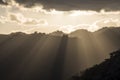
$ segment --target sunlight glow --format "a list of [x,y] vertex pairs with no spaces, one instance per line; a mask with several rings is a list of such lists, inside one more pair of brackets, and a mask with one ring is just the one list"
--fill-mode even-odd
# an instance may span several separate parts
[[71,11],[70,17],[71,16],[80,16],[89,15],[93,15],[97,13],[98,12],[92,11],[83,11],[77,10],[79,11]]
[[[30,27],[28,29],[28,31],[31,30],[31,27],[35,27],[32,30],[34,29],[35,32],[35,30],[39,31],[38,30],[49,33],[48,31],[52,30],[52,31],[56,30],[60,30],[66,33],[69,33],[76,30],[81,29],[86,29],[90,31],[95,31],[101,28],[106,26],[109,27],[113,26],[117,27],[120,26],[120,18],[119,20],[120,15],[120,11],[106,11],[105,9],[101,9],[101,11],[100,12],[89,10],[79,10],[63,11],[59,11],[55,9],[48,10],[44,9],[42,5],[37,5],[33,7],[29,8],[23,6],[19,4],[13,0],[5,0],[2,2],[10,4],[8,5],[0,5],[0,11],[1,9],[0,16],[0,23],[9,29],[11,28],[11,31],[14,28],[16,32],[15,25],[20,26],[17,31],[19,31],[23,30],[22,26],[26,27]],[[2,31],[2,28],[1,31],[6,32],[5,28],[4,27]],[[9,27],[7,27],[10,24],[15,26]],[[51,27],[55,26],[54,27],[54,28]],[[44,31],[43,29],[44,27]],[[26,29],[25,30],[26,32]]]

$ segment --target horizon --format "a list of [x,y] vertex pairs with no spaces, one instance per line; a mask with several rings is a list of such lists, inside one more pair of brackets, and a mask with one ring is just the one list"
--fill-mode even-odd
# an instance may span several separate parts
[[86,29],[79,29],[72,31],[68,33],[61,30],[56,30],[48,33],[44,32],[35,31],[30,33],[20,31],[16,31],[16,32],[15,31],[8,33],[0,33],[3,34],[4,36],[4,34],[8,35],[14,33],[19,33],[19,32],[22,33],[28,34],[41,33],[50,34],[56,32],[61,32],[65,34],[69,34],[68,35],[74,32],[81,30],[85,30],[92,33],[96,32],[105,28],[120,28],[120,27],[103,27],[95,31],[90,31]]

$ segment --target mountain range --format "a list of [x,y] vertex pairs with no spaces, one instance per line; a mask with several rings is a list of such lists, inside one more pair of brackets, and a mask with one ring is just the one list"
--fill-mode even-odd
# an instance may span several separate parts
[[110,54],[110,58],[109,59],[105,59],[105,61],[104,61],[98,65],[94,65],[94,66],[90,68],[85,70],[81,75],[82,76],[77,76],[77,75],[72,77],[70,80],[120,80],[120,75],[119,77],[120,71],[120,50],[116,50],[118,51],[115,51]]
[[110,53],[116,50],[120,49],[120,28],[118,27],[106,27],[94,32],[90,32],[86,30],[82,29],[73,32],[69,34],[66,34],[60,31],[58,31],[48,34],[42,33],[38,33],[36,32],[31,34],[27,34],[20,32],[12,33],[7,35],[3,34],[0,34],[0,76],[1,74],[0,80],[66,80],[75,75],[76,74],[83,74],[80,72],[84,71],[89,68],[96,64],[100,64],[102,62],[106,59],[110,57],[109,54]]

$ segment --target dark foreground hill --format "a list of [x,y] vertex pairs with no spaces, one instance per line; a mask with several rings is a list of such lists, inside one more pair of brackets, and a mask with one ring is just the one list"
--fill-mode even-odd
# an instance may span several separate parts
[[69,80],[120,80],[120,50],[117,51],[110,54],[110,59],[106,59],[105,61],[98,65],[96,65],[93,67],[88,69],[83,73],[81,77],[77,76],[75,76],[71,79]]
[[0,35],[0,80],[66,80],[80,71],[82,71],[92,66],[101,62],[105,59],[109,57],[109,53],[120,48],[120,28],[104,28],[100,30],[95,32],[91,32],[84,30],[79,30],[71,33],[67,35],[60,31],[54,32],[50,34],[39,33],[27,34],[19,32],[18,33],[14,33],[7,35]]

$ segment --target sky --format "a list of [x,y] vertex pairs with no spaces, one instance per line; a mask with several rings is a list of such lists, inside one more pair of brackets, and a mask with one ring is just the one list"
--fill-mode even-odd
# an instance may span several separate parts
[[19,32],[32,33],[35,31],[49,33],[58,30],[62,31],[66,33],[69,33],[78,29],[86,29],[93,32],[104,27],[119,27],[120,25],[120,0],[0,0],[0,34],[8,34],[12,32]]

